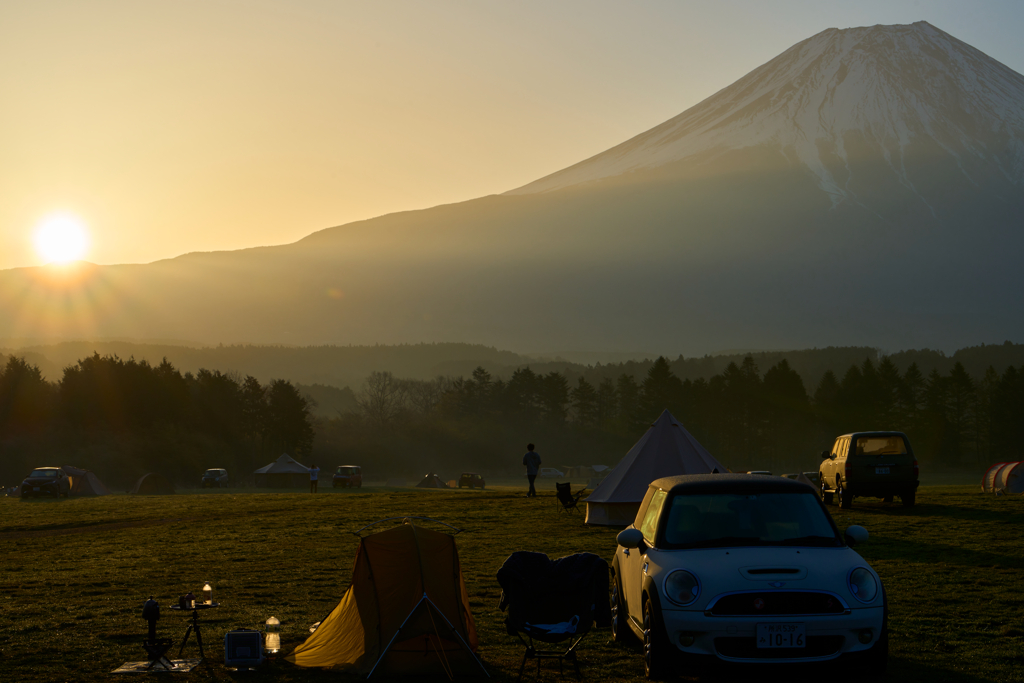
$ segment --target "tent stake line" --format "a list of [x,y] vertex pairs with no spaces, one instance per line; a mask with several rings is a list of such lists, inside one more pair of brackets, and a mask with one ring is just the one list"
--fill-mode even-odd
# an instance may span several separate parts
[[[444,622],[448,627],[451,633],[455,636],[466,651],[480,667],[484,675],[488,678],[491,678],[482,663],[459,633],[425,592],[422,597],[413,608],[399,627],[391,640],[381,653],[378,659],[371,670],[367,675],[367,679],[371,678],[376,669],[406,625],[424,602],[429,604],[428,610],[431,606],[434,611]],[[440,636],[435,629],[435,634],[440,642]],[[449,677],[451,681],[450,673]]]

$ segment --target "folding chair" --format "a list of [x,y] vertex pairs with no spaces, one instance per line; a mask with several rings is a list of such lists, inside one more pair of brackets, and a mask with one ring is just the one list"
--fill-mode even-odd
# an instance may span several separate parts
[[559,512],[563,511],[567,512],[580,511],[578,507],[578,503],[586,490],[586,486],[574,495],[571,490],[571,483],[556,483],[556,496]]
[[[576,648],[593,626],[608,626],[612,622],[608,597],[608,563],[593,553],[580,553],[552,561],[543,553],[515,552],[505,562],[497,575],[502,592],[499,608],[508,612],[505,622],[508,633],[517,637],[525,649],[519,673],[520,681],[528,660],[536,658],[539,675],[542,659],[558,659],[561,675],[565,659],[572,662],[577,678],[581,677]],[[560,644],[558,649],[539,649],[537,643]]]

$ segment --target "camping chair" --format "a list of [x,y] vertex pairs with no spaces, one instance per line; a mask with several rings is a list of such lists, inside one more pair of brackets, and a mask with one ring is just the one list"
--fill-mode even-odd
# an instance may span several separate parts
[[[608,626],[612,622],[608,594],[608,563],[593,553],[579,553],[552,561],[543,553],[515,552],[507,559],[496,575],[502,590],[499,608],[508,612],[505,622],[507,632],[517,637],[525,649],[519,673],[520,681],[528,659],[537,659],[538,675],[542,659],[558,659],[561,675],[565,659],[572,662],[577,678],[582,677],[575,650],[593,626]],[[548,650],[538,649],[536,642],[560,645],[558,649]]]
[[586,490],[586,486],[574,495],[571,490],[571,483],[556,483],[556,495],[558,506],[558,511],[563,511],[568,512],[579,511],[578,502]]

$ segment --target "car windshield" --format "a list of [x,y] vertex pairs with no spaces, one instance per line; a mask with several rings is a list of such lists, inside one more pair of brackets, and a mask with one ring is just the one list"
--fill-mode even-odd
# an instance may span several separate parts
[[44,477],[51,478],[57,478],[57,470],[53,469],[35,469],[29,476],[31,477],[40,478]]
[[894,435],[896,436],[881,436],[861,437],[856,439],[856,455],[873,456],[896,455],[907,454],[906,444],[902,436]]
[[841,539],[813,493],[794,492],[790,493],[767,492],[746,494],[713,493],[699,494],[678,494],[671,500],[664,532],[664,543],[658,546],[669,548],[701,548],[734,546],[810,546],[833,547],[842,545]]
[[336,473],[342,475],[352,475],[356,473],[356,468],[350,467],[338,467]]
[[205,475],[208,476],[220,476],[225,473],[223,470],[211,469],[206,471]]

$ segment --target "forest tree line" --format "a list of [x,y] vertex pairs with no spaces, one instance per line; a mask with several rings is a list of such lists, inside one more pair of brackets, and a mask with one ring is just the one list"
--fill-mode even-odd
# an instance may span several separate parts
[[[452,442],[452,433],[512,433],[526,438],[540,430],[585,436],[592,445],[605,435],[617,446],[608,465],[624,453],[623,444],[632,444],[666,408],[718,459],[734,470],[804,471],[817,469],[819,451],[830,448],[835,435],[862,430],[906,431],[921,461],[939,469],[978,468],[994,461],[1019,458],[1011,435],[1024,416],[1024,368],[1008,367],[1001,375],[991,366],[980,379],[971,377],[959,362],[946,374],[934,369],[925,376],[913,362],[902,374],[889,356],[852,365],[840,376],[827,370],[811,392],[784,358],[762,373],[751,355],[708,379],[680,380],[665,357],[655,360],[641,381],[626,373],[594,383],[580,375],[573,384],[561,372],[536,373],[528,367],[517,370],[505,381],[479,368],[468,378],[439,377],[429,381],[398,379],[388,372],[372,372],[358,395],[358,416],[342,416],[321,425],[320,431],[339,440],[361,438],[364,444],[395,439],[395,432],[441,433]],[[581,458],[595,452],[593,447],[578,454],[565,454],[556,464],[587,462]],[[514,439],[504,450],[516,447]]]
[[119,486],[148,471],[158,471],[184,481],[197,481],[204,468],[215,467],[248,468],[285,452],[303,457],[311,454],[314,433],[309,401],[287,380],[274,380],[264,385],[250,375],[244,378],[211,370],[182,373],[166,360],[157,365],[95,354],[65,368],[60,382],[52,383],[44,379],[38,367],[18,357],[10,357],[0,371],[0,447],[4,456],[0,467],[6,480],[25,475],[21,470],[42,465],[77,465],[99,470],[110,470]]
[[432,380],[401,379],[386,371],[371,372],[358,394],[354,411],[314,420],[311,400],[285,379],[262,384],[257,379],[209,370],[182,373],[166,360],[157,365],[95,354],[66,367],[60,382],[46,382],[37,367],[14,356],[0,369],[0,471],[6,483],[39,464],[74,464],[126,481],[146,471],[161,471],[187,484],[208,467],[228,467],[237,481],[284,452],[320,465],[361,464],[368,477],[415,476],[434,469],[451,478],[462,469],[507,474],[519,473],[522,447],[529,441],[537,442],[547,465],[615,464],[663,410],[669,409],[712,454],[734,470],[808,471],[817,468],[817,456],[840,433],[877,429],[906,431],[922,464],[935,468],[977,469],[993,461],[1018,458],[1010,436],[1024,415],[1024,368],[1007,367],[1001,374],[991,367],[980,377],[972,377],[959,362],[947,372],[922,373],[913,362],[902,373],[889,356],[850,365],[842,375],[827,370],[811,391],[785,358],[762,372],[751,355],[707,379],[679,379],[669,359],[657,358],[640,379],[626,373],[593,381],[553,370],[541,374],[525,366],[500,379],[480,367],[468,377],[437,377]]

